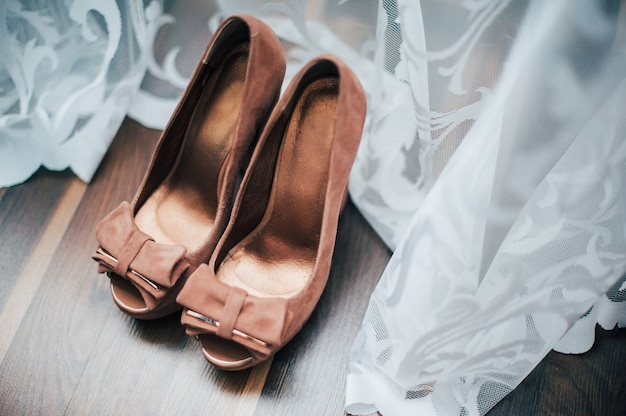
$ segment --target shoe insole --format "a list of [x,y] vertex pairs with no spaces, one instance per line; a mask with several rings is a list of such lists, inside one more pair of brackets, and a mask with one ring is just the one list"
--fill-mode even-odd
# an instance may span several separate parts
[[212,334],[202,334],[199,338],[202,348],[202,352],[206,359],[215,364],[220,366],[225,369],[237,369],[242,366],[249,365],[252,361],[252,357],[247,348],[235,342],[217,336]]
[[194,110],[187,130],[183,148],[174,170],[146,201],[136,214],[136,223],[140,229],[153,237],[157,242],[182,245],[191,250],[199,248],[209,235],[215,219],[220,187],[218,179],[225,160],[231,148],[244,90],[249,44],[244,44],[233,50],[210,75]]
[[311,277],[318,249],[321,229],[335,119],[335,112],[338,93],[338,80],[334,78],[322,78],[311,83],[305,88],[294,107],[294,111],[285,131],[277,165],[269,205],[261,225],[230,253],[218,269],[218,278],[229,284],[241,287],[256,296],[290,296],[299,292]]

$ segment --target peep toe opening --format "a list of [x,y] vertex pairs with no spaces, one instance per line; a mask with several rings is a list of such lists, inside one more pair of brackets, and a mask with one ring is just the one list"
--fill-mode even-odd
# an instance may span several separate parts
[[200,344],[202,354],[205,359],[212,364],[222,369],[232,371],[245,369],[255,364],[254,358],[250,351],[240,344],[234,341],[225,339],[213,334],[203,334],[198,336],[198,340]]

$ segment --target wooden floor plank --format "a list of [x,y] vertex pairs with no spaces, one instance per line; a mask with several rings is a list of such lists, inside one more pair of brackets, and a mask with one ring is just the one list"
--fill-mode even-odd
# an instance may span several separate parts
[[[161,403],[159,414],[166,415],[183,413],[192,414],[222,414],[227,415],[234,414],[251,414],[258,398],[256,383],[262,378],[267,369],[263,368],[250,369],[239,372],[227,372],[219,370],[209,365],[200,354],[197,343],[194,339],[187,337],[187,343],[181,357],[177,361],[176,369],[171,375],[171,382],[167,392]],[[180,316],[175,315],[176,325],[179,325]]]
[[0,200],[0,250],[0,303],[0,310],[12,291],[17,279],[29,258],[29,254],[38,244],[43,231],[47,226],[55,208],[67,189],[73,176],[69,171],[49,173],[42,169],[35,174],[26,184],[3,189],[3,196]]
[[[158,132],[142,129],[134,122],[125,122],[93,183],[89,185],[65,232],[59,231],[57,238],[61,239],[54,254],[54,261],[49,264],[14,337],[0,365],[0,414],[64,414],[102,334],[102,330],[110,312],[110,297],[107,292],[106,279],[97,276],[94,262],[89,258],[96,245],[93,233],[96,224],[108,211],[122,200],[132,196],[143,174]],[[21,189],[28,190],[33,184],[25,183]],[[18,218],[18,210],[12,210],[10,215]],[[27,228],[36,224],[23,223],[23,227]],[[54,188],[47,192],[59,191]],[[29,256],[28,251],[21,256]]]
[[268,360],[254,367],[251,371],[245,386],[242,392],[242,397],[234,414],[245,416],[250,416],[254,415],[268,375],[273,362],[273,357]]
[[49,265],[54,259],[54,254],[63,236],[86,189],[85,183],[76,178],[71,180],[68,189],[58,204],[45,228],[37,245],[30,255],[26,264],[16,281],[17,282],[8,298],[3,304],[0,310],[0,327],[3,335],[0,339],[0,361],[1,363],[16,332],[22,325],[22,320],[27,311],[30,304]]
[[552,352],[545,362],[545,378],[551,382],[544,384],[544,388],[539,391],[540,402],[539,407],[544,415],[591,415],[622,416],[626,415],[626,379],[624,375],[626,368],[626,354],[624,350],[626,339],[626,330],[606,331],[596,328],[596,342],[590,351],[581,355],[571,355]]

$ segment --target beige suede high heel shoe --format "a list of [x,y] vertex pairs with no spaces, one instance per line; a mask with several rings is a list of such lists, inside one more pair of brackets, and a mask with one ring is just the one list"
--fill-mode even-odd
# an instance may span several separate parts
[[341,60],[329,55],[324,55],[310,62],[296,75],[272,113],[245,174],[228,226],[208,264],[200,266],[189,278],[176,300],[185,307],[181,319],[189,335],[198,337],[203,355],[208,361],[222,369],[235,370],[243,369],[268,359],[298,332],[312,313],[327,282],[336,236],[339,215],[345,200],[348,178],[360,141],[366,110],[365,96],[357,77]]
[[99,264],[99,272],[109,274],[112,298],[121,310],[136,318],[147,319],[157,318],[181,309],[175,299],[188,276],[198,265],[208,260],[229,220],[238,180],[262,129],[279,95],[285,69],[285,61],[280,42],[269,27],[253,16],[235,15],[224,20],[213,36],[159,142],[144,180],[132,203],[124,202],[97,225],[96,234],[99,246],[93,257]]

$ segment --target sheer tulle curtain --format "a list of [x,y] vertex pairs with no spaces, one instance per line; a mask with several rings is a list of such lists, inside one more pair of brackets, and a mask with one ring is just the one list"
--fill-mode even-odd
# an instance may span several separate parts
[[9,186],[24,181],[42,165],[53,170],[71,169],[84,181],[90,180],[121,123],[140,84],[146,69],[162,11],[160,3],[156,1],[76,0],[3,0],[0,4],[0,136],[0,186]]
[[379,19],[376,71],[379,88],[372,97],[370,127],[361,158],[353,174],[351,196],[395,252],[375,291],[348,361],[347,410],[352,413],[467,415],[483,415],[518,384],[551,349],[579,353],[591,347],[596,322],[608,329],[625,325],[626,203],[626,151],[624,106],[626,102],[626,16],[623,2],[557,1],[420,1],[382,2]]
[[329,0],[201,1],[192,9],[178,1],[11,0],[0,5],[0,186],[24,181],[40,164],[52,169],[72,168],[82,179],[89,181],[125,113],[149,127],[163,128],[211,32],[227,14],[252,13],[269,23],[280,37],[288,57],[287,82],[304,62],[322,52],[332,52],[348,62],[359,76],[368,94],[368,118],[361,148],[351,176],[350,193],[357,206],[394,253],[374,293],[348,360],[346,408],[350,413],[483,415],[522,380],[551,349],[579,353],[591,347],[596,322],[607,328],[626,325],[626,289],[624,278],[626,243],[626,141],[626,22],[624,1],[548,0]]

